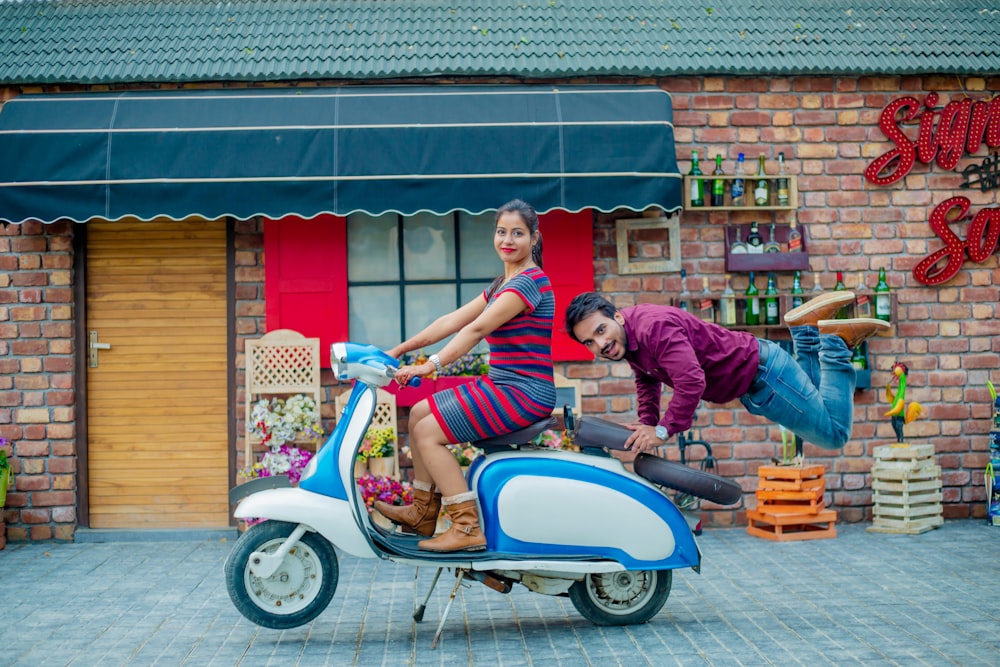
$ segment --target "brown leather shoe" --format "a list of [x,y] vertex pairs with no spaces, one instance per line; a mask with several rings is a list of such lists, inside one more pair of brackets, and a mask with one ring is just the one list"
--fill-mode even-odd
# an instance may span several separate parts
[[878,333],[891,330],[890,324],[882,320],[870,318],[856,318],[840,320],[834,319],[818,321],[818,327],[820,334],[831,334],[836,335],[843,339],[848,348],[852,349],[868,338]]
[[784,316],[785,323],[789,326],[817,326],[818,321],[832,318],[844,307],[855,301],[855,294],[850,291],[831,291],[818,295],[801,305],[786,312]]
[[451,527],[445,532],[429,540],[423,540],[418,543],[418,547],[423,550],[439,552],[470,551],[484,550],[486,546],[486,540],[481,529],[476,501],[471,500],[451,505],[446,505],[445,508],[452,521]]
[[389,519],[403,528],[404,532],[415,533],[422,536],[430,536],[434,534],[437,520],[441,507],[441,494],[437,492],[414,489],[414,501],[411,505],[401,506],[392,505],[378,500],[374,503],[374,508]]

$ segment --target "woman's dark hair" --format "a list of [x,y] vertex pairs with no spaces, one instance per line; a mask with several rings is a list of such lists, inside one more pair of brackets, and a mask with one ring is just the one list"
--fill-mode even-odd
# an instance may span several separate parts
[[[537,241],[532,244],[532,259],[539,268],[543,268],[542,249],[542,238],[539,228],[538,216],[534,208],[529,204],[519,199],[514,199],[498,208],[494,220],[495,226],[504,213],[515,213],[519,215],[528,228],[530,234],[533,238],[537,236]],[[491,284],[487,290],[487,294],[490,298],[503,282],[504,277],[501,273]]]
[[614,318],[617,308],[609,301],[595,292],[585,292],[575,296],[565,311],[565,327],[568,334],[577,342],[581,342],[574,333],[575,326],[595,312],[599,312],[609,318]]

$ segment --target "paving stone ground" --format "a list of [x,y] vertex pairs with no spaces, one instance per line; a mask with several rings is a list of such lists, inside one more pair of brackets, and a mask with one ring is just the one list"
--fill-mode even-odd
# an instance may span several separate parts
[[[261,629],[240,616],[228,599],[222,567],[232,541],[207,541],[9,544],[0,557],[0,665],[161,665],[165,666],[414,665],[600,666],[671,665],[985,665],[1000,665],[1000,530],[979,521],[955,521],[920,536],[867,533],[864,525],[840,525],[835,539],[780,543],[754,538],[741,529],[709,530],[698,540],[703,553],[703,572],[676,571],[672,592],[662,612],[644,626],[596,628],[578,614],[567,599],[536,595],[519,586],[506,596],[476,584],[461,590],[437,651],[429,645],[450,589],[443,577],[422,624],[413,623],[415,569],[379,561],[342,557],[340,583],[331,606],[310,625],[286,631]],[[432,571],[419,572],[419,595],[426,591]]]

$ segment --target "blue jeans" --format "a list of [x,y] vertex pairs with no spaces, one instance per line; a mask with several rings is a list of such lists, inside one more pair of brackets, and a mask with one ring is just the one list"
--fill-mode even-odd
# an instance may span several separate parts
[[853,401],[856,379],[856,373],[850,360],[852,354],[842,339],[836,335],[822,334],[813,326],[790,327],[794,350],[794,358],[774,342],[760,339],[758,344],[767,348],[767,362],[760,366],[749,391],[740,397],[740,401],[751,414],[762,416],[786,428],[806,441],[827,449],[842,448],[851,436],[853,421]]

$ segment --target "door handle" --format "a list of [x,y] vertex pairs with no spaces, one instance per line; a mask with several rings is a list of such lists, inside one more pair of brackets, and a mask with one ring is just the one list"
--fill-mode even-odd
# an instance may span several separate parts
[[98,342],[98,332],[92,329],[89,333],[89,365],[92,369],[98,367],[98,350],[111,350],[111,344]]

